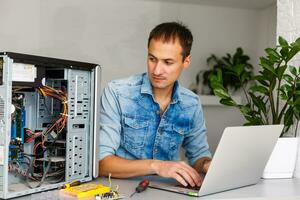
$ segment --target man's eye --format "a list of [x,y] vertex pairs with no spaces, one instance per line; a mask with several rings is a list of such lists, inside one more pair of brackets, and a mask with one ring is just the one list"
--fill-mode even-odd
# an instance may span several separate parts
[[149,59],[151,62],[155,62],[155,58],[151,57],[149,57]]
[[174,63],[172,62],[166,61],[164,62],[168,65],[172,65]]

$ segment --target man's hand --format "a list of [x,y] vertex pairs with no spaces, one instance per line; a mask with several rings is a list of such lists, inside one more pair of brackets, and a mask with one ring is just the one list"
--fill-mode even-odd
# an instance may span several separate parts
[[185,186],[189,185],[193,187],[201,185],[203,180],[199,173],[193,168],[184,162],[182,161],[166,161],[154,160],[151,165],[151,167],[155,172],[158,175],[163,177],[172,178],[176,179],[178,182]]
[[199,159],[194,163],[193,168],[198,172],[201,174],[206,174],[211,163],[211,158],[207,157],[203,157]]
[[209,161],[204,162],[202,171],[205,173],[207,173],[208,170],[210,166],[211,162],[211,160]]

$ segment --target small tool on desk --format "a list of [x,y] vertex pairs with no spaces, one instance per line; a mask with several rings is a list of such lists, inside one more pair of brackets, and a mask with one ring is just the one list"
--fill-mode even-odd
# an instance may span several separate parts
[[77,180],[73,181],[69,183],[64,184],[62,187],[62,189],[71,188],[69,187],[77,186],[81,184],[81,181]]
[[140,193],[147,189],[147,188],[149,185],[149,180],[145,179],[146,180],[141,181],[137,187],[135,188],[135,192],[130,195],[130,199],[135,193]]

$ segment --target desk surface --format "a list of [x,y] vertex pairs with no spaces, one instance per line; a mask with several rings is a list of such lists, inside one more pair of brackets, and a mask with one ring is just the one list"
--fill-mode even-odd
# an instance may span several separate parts
[[[165,199],[180,200],[203,199],[266,199],[300,199],[300,179],[294,179],[281,179],[265,180],[261,180],[258,184],[228,191],[202,197],[197,198],[169,192],[159,190],[155,189],[149,188],[142,193],[136,194],[131,198],[129,198],[130,195],[134,190],[140,180],[134,179],[126,180],[116,179],[112,179],[112,185],[119,185],[119,192],[127,198],[124,199],[129,199],[136,200],[140,199],[147,200],[156,200]],[[73,198],[60,193],[57,189],[52,191],[49,191],[30,195],[22,197],[16,199],[20,200],[22,199],[26,200],[59,199],[68,200]],[[108,181],[107,178],[102,177],[91,182],[93,182],[108,185]],[[157,177],[150,176],[149,179],[152,180],[154,179],[157,180]]]

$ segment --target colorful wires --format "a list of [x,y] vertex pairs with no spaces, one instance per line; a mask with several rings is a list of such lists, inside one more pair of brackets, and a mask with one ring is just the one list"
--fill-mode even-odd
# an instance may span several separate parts
[[27,128],[25,128],[25,132],[27,136],[27,140],[26,138],[25,143],[29,143],[31,142],[36,138],[42,135],[43,132],[41,131],[37,132],[33,132],[33,131]]
[[[55,89],[51,87],[47,86],[42,86],[37,89],[38,93],[43,97],[47,97],[52,98],[61,102],[61,110],[59,115],[56,114],[54,117],[57,117],[46,129],[42,130],[38,130],[34,131],[26,127],[24,132],[26,133],[25,142],[26,143],[34,142],[33,149],[33,154],[27,157],[23,151],[24,158],[27,159],[24,164],[19,161],[18,160],[10,163],[9,167],[9,171],[14,172],[22,176],[26,177],[26,181],[28,185],[28,187],[33,188],[40,187],[46,178],[51,178],[57,181],[56,177],[60,178],[57,180],[62,180],[64,171],[64,167],[57,167],[57,169],[53,171],[51,167],[51,157],[45,156],[44,153],[49,150],[51,145],[54,145],[55,141],[59,138],[58,134],[62,132],[66,126],[68,117],[68,111],[67,94],[65,90],[59,89]],[[52,142],[49,146],[45,146],[44,144],[47,139],[48,134],[52,132],[56,132],[56,136]],[[39,181],[37,185],[33,186],[30,182],[30,180]],[[39,163],[36,163],[41,156],[45,158],[39,161]],[[36,168],[38,168],[38,173],[34,173]],[[44,162],[41,164],[40,162]],[[45,164],[47,161],[47,165]],[[40,138],[37,140],[35,139]]]
[[[28,143],[34,141],[34,139],[40,136],[45,136],[52,132],[52,131],[56,131],[56,133],[61,133],[65,126],[66,126],[68,114],[67,94],[65,91],[52,88],[48,86],[42,86],[38,88],[37,89],[37,90],[41,96],[46,97],[51,97],[58,100],[62,103],[62,113],[60,113],[60,117],[53,123],[44,131],[34,132],[26,127],[25,132],[28,137],[25,141],[25,143]],[[44,142],[43,140],[42,145],[43,147]]]
[[57,90],[48,86],[44,86],[37,88],[37,89],[40,94],[41,95],[45,97],[46,96],[51,97],[60,101],[61,101],[63,107],[61,115],[61,117],[55,122],[45,131],[43,135],[47,135],[48,134],[55,129],[56,129],[57,133],[59,133],[62,131],[66,124],[68,115],[68,111],[67,96],[66,92],[61,90]]

